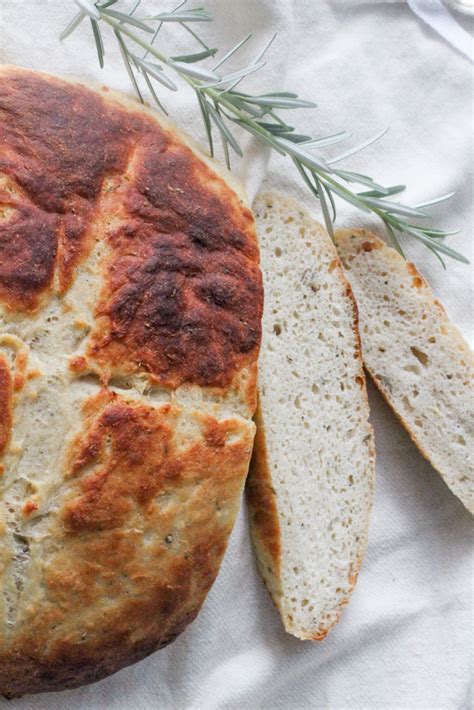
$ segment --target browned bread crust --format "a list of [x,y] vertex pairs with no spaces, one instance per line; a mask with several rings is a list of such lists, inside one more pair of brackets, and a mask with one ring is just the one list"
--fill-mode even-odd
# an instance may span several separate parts
[[0,68],[0,455],[2,496],[0,508],[0,692],[9,697],[76,686],[99,679],[169,643],[194,619],[217,573],[236,514],[252,448],[256,372],[263,298],[253,217],[219,170],[182,136],[140,105],[104,88],[96,90],[55,77],[13,67]]

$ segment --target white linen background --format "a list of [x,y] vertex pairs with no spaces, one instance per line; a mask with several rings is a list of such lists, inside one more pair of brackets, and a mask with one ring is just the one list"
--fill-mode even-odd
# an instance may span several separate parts
[[[219,576],[196,620],[172,646],[99,683],[85,688],[10,702],[8,708],[141,710],[146,708],[209,710],[214,709],[291,710],[296,709],[471,708],[472,580],[472,522],[469,515],[421,455],[371,386],[370,401],[377,445],[377,486],[366,558],[353,597],[341,620],[323,643],[301,642],[284,633],[277,614],[256,570],[242,508]],[[205,0],[217,20],[205,31],[226,49],[252,30],[255,52],[275,30],[279,35],[268,55],[268,66],[248,83],[260,91],[290,89],[318,102],[319,109],[294,113],[301,131],[318,134],[348,128],[359,142],[389,125],[390,133],[375,146],[348,160],[347,166],[389,184],[405,182],[410,186],[405,199],[414,203],[455,189],[456,197],[432,211],[440,227],[459,227],[463,232],[448,243],[473,259],[471,104],[471,64],[416,17],[405,3],[298,0]],[[115,50],[113,39],[107,35],[106,71],[100,71],[87,23],[61,45],[56,38],[76,10],[70,0],[0,0],[0,62],[71,74],[99,81],[129,91],[128,79]],[[407,254],[417,262],[455,322],[472,342],[472,269],[449,260],[446,273],[428,251],[405,240]],[[260,186],[294,193],[319,217],[319,207],[302,188],[294,170],[278,156],[271,156],[250,141],[244,161],[233,161],[252,199]],[[181,92],[163,96],[174,120],[203,142],[205,138],[192,96]],[[365,215],[341,206],[339,224],[367,224]],[[153,7],[170,8],[170,2],[154,0]],[[470,28],[468,18],[458,16],[465,29]]]

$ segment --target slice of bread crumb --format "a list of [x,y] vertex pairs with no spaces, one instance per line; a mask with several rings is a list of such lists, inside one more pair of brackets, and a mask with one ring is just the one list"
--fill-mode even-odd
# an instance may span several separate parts
[[474,378],[473,355],[458,329],[451,323],[444,309],[414,265],[407,262],[392,248],[375,235],[362,229],[340,231],[336,233],[336,244],[358,304],[364,364],[382,393],[420,450],[470,512],[474,514]]
[[286,630],[301,639],[322,640],[337,621],[352,592],[366,546],[374,482],[374,449],[357,328],[357,308],[334,246],[326,231],[294,201],[277,195],[265,194],[257,198],[253,207],[257,222],[265,287],[265,303],[259,377],[259,408],[257,416],[257,435],[247,488],[252,536],[261,573],[279,610]]

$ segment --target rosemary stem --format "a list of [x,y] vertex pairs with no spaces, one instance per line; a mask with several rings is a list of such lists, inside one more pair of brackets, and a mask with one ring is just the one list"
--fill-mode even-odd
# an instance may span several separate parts
[[[144,19],[161,21],[155,31],[142,21],[117,11],[100,12],[114,1],[97,6],[101,20],[113,30],[121,50],[125,66],[138,96],[143,103],[135,71],[141,72],[155,102],[162,106],[152,84],[152,78],[173,91],[178,87],[161,72],[162,67],[146,62],[145,58],[149,55],[179,75],[195,92],[202,113],[212,155],[213,151],[212,129],[217,128],[220,134],[227,164],[229,165],[229,145],[241,156],[242,150],[225,121],[237,125],[279,153],[290,158],[309,189],[320,202],[328,232],[333,235],[332,223],[336,217],[335,197],[339,197],[360,209],[373,214],[382,220],[395,247],[404,255],[397,236],[403,233],[421,242],[440,258],[440,252],[467,264],[467,259],[439,241],[453,232],[412,224],[408,217],[428,217],[426,213],[406,205],[390,202],[386,198],[401,191],[405,186],[384,187],[367,176],[350,171],[331,169],[330,164],[349,156],[370,144],[374,139],[352,149],[329,163],[311,152],[312,148],[338,142],[348,136],[343,131],[318,139],[299,133],[276,113],[277,109],[314,107],[314,103],[300,99],[297,94],[290,92],[270,93],[256,96],[233,90],[237,83],[249,74],[261,68],[259,62],[271,43],[267,45],[254,61],[242,70],[220,77],[214,72],[247,41],[248,37],[230,50],[212,72],[202,67],[190,69],[189,64],[215,54],[186,23],[190,21],[213,19],[200,8],[172,17],[184,3],[170,13]],[[173,20],[192,35],[207,51],[173,58],[160,51],[153,43],[164,21]],[[93,28],[100,65],[104,60],[104,48],[98,22],[94,20]],[[141,59],[127,49],[125,37],[146,52]],[[62,38],[71,33],[83,18],[80,12],[62,33]],[[364,192],[353,191],[346,183],[356,183],[370,187]],[[134,26],[153,35],[149,42],[135,31]],[[435,204],[450,195],[430,201],[424,205]]]
[[109,25],[115,30],[126,35],[138,44],[144,49],[155,55],[159,59],[164,62],[168,61],[166,57],[159,52],[156,47],[141,39],[141,37],[127,27],[124,23],[109,16],[103,14],[101,18],[103,22],[107,23]]
[[279,149],[278,145],[274,140],[271,134],[263,128],[254,123],[250,123],[246,114],[225,97],[225,92],[220,92],[211,87],[205,87],[200,80],[197,80],[181,73],[174,65],[171,59],[160,52],[151,44],[147,42],[121,22],[109,16],[102,15],[102,20],[134,41],[160,61],[168,66],[179,74],[196,92],[203,93],[211,99],[218,102],[226,107],[226,109],[239,119],[244,127],[251,125],[252,132],[257,133],[268,143],[274,148]]

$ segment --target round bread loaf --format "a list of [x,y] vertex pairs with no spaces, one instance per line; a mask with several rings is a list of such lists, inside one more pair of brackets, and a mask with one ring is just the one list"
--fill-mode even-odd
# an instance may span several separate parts
[[0,70],[0,692],[9,697],[76,686],[100,679],[168,644],[194,619],[218,571],[239,504],[253,444],[256,372],[263,299],[253,216],[219,168],[153,112],[105,88],[95,89],[44,74],[6,66]]

